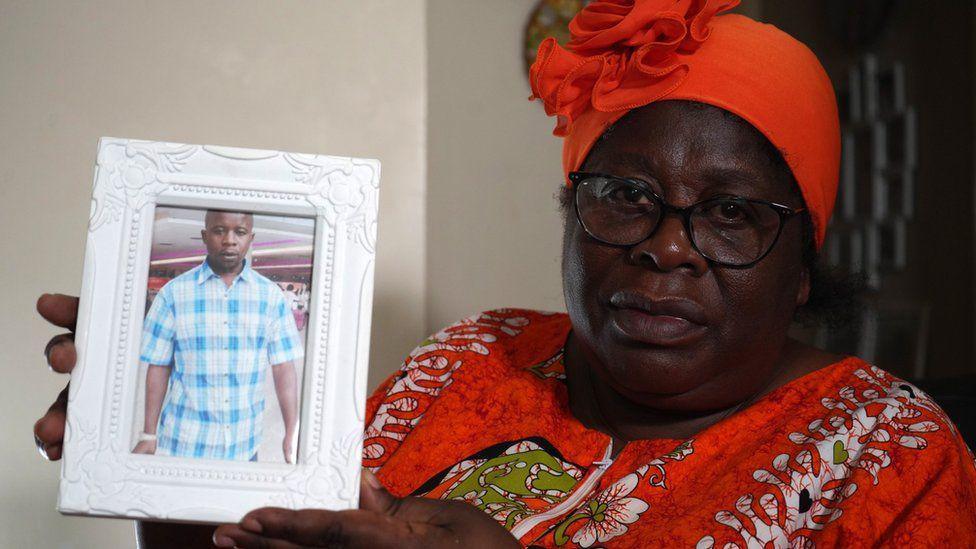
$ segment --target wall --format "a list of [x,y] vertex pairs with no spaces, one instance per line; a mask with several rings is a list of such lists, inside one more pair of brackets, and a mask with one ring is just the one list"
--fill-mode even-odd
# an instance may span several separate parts
[[534,2],[522,0],[494,0],[490,2],[428,0],[428,45],[428,122],[427,316],[431,332],[459,318],[487,309],[508,306],[564,310],[559,273],[561,226],[555,196],[562,182],[560,139],[550,135],[555,121],[546,117],[541,103],[527,101],[530,91],[522,59],[522,32]]
[[54,511],[58,466],[43,462],[32,448],[31,427],[66,381],[46,370],[40,351],[56,331],[34,313],[34,299],[45,290],[78,294],[97,137],[104,135],[382,158],[383,166],[374,330],[371,385],[397,366],[402,356],[425,333],[424,216],[426,74],[423,0],[390,0],[271,3],[258,1],[173,2],[119,1],[58,2],[0,0],[0,231],[0,304],[0,370],[3,381],[0,422],[4,451],[0,457],[0,547],[132,547],[130,522],[61,517]]

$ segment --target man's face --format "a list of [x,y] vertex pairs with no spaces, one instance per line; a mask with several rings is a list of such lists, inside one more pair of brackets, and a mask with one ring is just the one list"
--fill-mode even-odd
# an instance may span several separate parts
[[245,213],[208,211],[205,220],[205,229],[200,232],[207,249],[208,259],[212,267],[223,272],[230,272],[235,270],[241,265],[254,238],[253,227],[253,216]]

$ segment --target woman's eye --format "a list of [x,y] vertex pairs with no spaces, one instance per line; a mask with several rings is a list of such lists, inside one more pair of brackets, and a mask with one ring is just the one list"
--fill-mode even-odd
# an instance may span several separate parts
[[710,213],[713,218],[724,223],[741,223],[749,221],[752,217],[745,206],[732,201],[719,203],[710,209]]
[[720,206],[720,211],[722,216],[727,219],[737,219],[742,218],[744,214],[741,208],[737,204],[731,203],[727,203]]
[[640,189],[633,187],[619,187],[619,188],[612,190],[609,194],[613,199],[631,204],[641,204],[646,203],[649,201],[647,197]]

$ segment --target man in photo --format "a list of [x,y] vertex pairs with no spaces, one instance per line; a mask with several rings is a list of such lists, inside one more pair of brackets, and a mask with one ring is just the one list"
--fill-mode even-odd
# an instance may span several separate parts
[[200,458],[256,461],[262,434],[262,419],[265,406],[263,387],[270,368],[285,427],[282,449],[285,461],[291,464],[297,423],[297,378],[295,364],[305,352],[289,304],[278,285],[250,268],[246,256],[254,237],[251,213],[208,210],[201,233],[208,255],[201,264],[169,281],[158,293],[144,321],[140,358],[147,366],[144,429],[133,452],[138,453]]

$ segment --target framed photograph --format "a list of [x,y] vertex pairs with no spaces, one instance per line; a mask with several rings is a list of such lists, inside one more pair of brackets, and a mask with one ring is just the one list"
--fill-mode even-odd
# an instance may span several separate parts
[[234,522],[257,506],[344,509],[357,507],[371,314],[380,164],[374,160],[223,147],[104,138],[99,141],[76,338],[78,358],[71,380],[58,507],[61,513],[192,522]]

